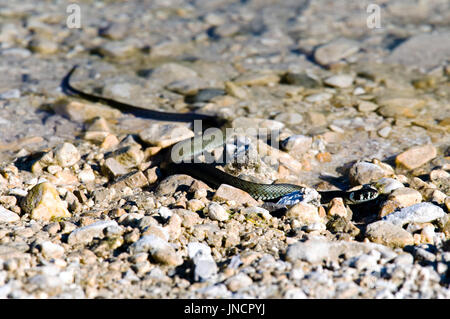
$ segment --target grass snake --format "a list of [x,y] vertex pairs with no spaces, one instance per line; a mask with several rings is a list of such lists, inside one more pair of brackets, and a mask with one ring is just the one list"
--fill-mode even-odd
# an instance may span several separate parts
[[[303,191],[304,187],[293,184],[265,184],[257,183],[241,179],[225,172],[217,168],[212,164],[192,162],[182,162],[182,160],[195,156],[207,150],[211,150],[221,146],[225,143],[225,139],[215,139],[207,144],[209,138],[195,136],[175,144],[180,150],[184,144],[189,144],[188,151],[182,154],[177,153],[178,159],[172,162],[167,165],[171,170],[179,172],[187,173],[193,177],[203,180],[208,184],[214,187],[218,187],[222,184],[227,184],[243,190],[250,194],[253,198],[268,201],[276,200],[295,191]],[[104,97],[84,92],[73,87],[70,83],[70,78],[78,66],[76,64],[62,80],[61,85],[64,93],[78,97],[92,102],[105,104],[117,109],[125,113],[130,113],[143,118],[148,118],[156,120],[174,122],[192,122],[195,120],[200,120],[206,123],[205,127],[217,127],[222,125],[222,121],[216,117],[210,115],[194,113],[177,113],[157,111],[143,108],[135,106]],[[379,193],[376,189],[368,185],[363,185],[363,187],[357,190],[347,191],[336,190],[326,191],[319,191],[322,203],[326,203],[335,197],[339,197],[343,198],[346,204],[359,204],[374,200],[378,197]]]

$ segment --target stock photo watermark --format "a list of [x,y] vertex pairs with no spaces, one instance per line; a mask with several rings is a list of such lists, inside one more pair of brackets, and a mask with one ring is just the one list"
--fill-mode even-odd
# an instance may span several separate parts
[[381,29],[381,9],[379,5],[375,4],[369,4],[366,9],[366,12],[368,15],[366,20],[366,24],[369,29]]
[[69,29],[77,29],[81,28],[81,9],[79,5],[77,4],[71,3],[73,4],[69,4],[66,8],[66,12],[68,15],[66,20],[66,24]]

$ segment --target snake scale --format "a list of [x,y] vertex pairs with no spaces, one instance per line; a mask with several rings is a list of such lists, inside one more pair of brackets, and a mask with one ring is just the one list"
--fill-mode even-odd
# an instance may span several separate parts
[[[205,163],[189,163],[181,162],[176,164],[171,163],[172,167],[177,171],[187,173],[193,177],[204,181],[210,185],[217,187],[223,184],[227,184],[243,190],[250,194],[253,198],[270,201],[279,199],[286,195],[296,191],[303,191],[304,187],[292,184],[264,184],[247,181],[229,174],[217,168],[213,165]],[[125,113],[131,113],[138,117],[149,118],[157,120],[175,122],[191,122],[195,120],[203,120],[211,126],[216,126],[220,125],[221,121],[213,116],[195,113],[176,113],[157,111],[138,107],[111,99],[104,97],[84,92],[73,87],[70,83],[70,78],[78,66],[76,64],[62,80],[61,87],[66,94],[73,95],[92,102],[105,104],[117,109]],[[349,191],[319,191],[322,203],[328,203],[332,198],[341,197],[348,204],[358,204],[371,201],[377,198],[379,194],[378,190],[367,185],[357,190]],[[212,143],[205,145],[204,140],[194,137],[181,142],[190,142],[193,149],[182,155],[182,159],[195,156],[198,152],[203,152],[206,148],[211,149],[221,146],[226,142],[223,140],[216,140]]]

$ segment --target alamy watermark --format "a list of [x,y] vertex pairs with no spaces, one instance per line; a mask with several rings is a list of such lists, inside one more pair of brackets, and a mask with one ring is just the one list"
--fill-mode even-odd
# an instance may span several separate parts
[[66,12],[68,15],[66,20],[66,24],[68,28],[73,29],[77,28],[81,28],[81,9],[79,5],[74,3],[70,4],[66,7]]
[[382,28],[381,25],[381,9],[379,5],[375,4],[369,4],[366,9],[366,13],[369,14],[366,20],[366,24],[369,29],[378,29]]

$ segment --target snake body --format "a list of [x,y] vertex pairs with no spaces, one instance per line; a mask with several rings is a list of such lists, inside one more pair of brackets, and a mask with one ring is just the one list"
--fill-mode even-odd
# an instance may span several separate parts
[[[194,137],[185,140],[175,145],[182,146],[184,142],[189,144],[188,151],[181,155],[177,153],[177,161],[168,165],[176,170],[186,173],[196,178],[200,179],[213,186],[217,187],[223,184],[227,184],[243,190],[250,194],[254,199],[269,200],[275,200],[293,192],[304,190],[304,187],[292,184],[263,184],[244,180],[229,174],[217,168],[213,164],[185,162],[189,159],[207,150],[211,150],[224,144],[225,139],[213,139],[212,142],[205,143],[205,138]],[[62,80],[61,86],[64,92],[71,95],[74,95],[92,102],[98,102],[108,105],[126,113],[131,113],[139,117],[148,118],[165,121],[180,122],[191,122],[195,120],[201,120],[213,125],[219,125],[220,120],[213,116],[195,113],[178,113],[164,112],[141,108],[128,104],[104,97],[84,92],[73,87],[70,83],[70,78],[78,66],[75,65]],[[378,197],[379,193],[377,190],[365,184],[361,189],[350,191],[319,191],[322,203],[326,203],[336,197],[342,197],[347,204],[358,204],[374,200]]]

